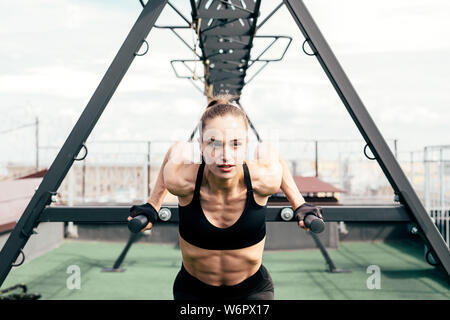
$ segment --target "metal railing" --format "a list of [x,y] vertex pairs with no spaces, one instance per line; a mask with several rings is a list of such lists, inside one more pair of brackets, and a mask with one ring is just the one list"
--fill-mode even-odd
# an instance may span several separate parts
[[449,213],[450,211],[450,145],[443,145],[439,146],[428,146],[424,148],[424,168],[425,172],[424,187],[424,204],[427,211],[445,240],[448,247],[450,243],[449,239],[450,223]]
[[[61,202],[70,205],[74,205],[89,202],[122,202],[141,201],[147,198],[156,179],[160,166],[167,151],[174,141],[152,140],[154,141],[91,141],[86,143],[89,150],[88,156],[82,161],[75,162],[58,190]],[[298,140],[286,140],[280,139],[277,143],[281,154],[289,166],[293,175],[310,176],[315,176],[347,192],[340,194],[340,201],[348,204],[393,203],[393,191],[383,173],[376,163],[367,159],[363,154],[364,142],[358,139]],[[57,146],[41,146],[40,155],[40,162],[44,166],[52,161],[59,149]],[[256,140],[250,140],[249,147],[249,159],[253,156]],[[388,140],[394,150],[397,140]],[[194,149],[198,150],[198,145],[194,145]]]
[[[74,164],[58,190],[60,204],[72,206],[83,204],[103,204],[108,205],[143,201],[147,199],[155,182],[165,154],[174,141],[154,140],[152,141],[94,141],[85,143],[89,149],[89,155],[85,159]],[[366,204],[394,204],[394,193],[378,164],[367,159],[363,153],[364,141],[356,139],[293,140],[279,139],[277,143],[281,154],[290,167],[292,175],[314,176],[346,191],[337,195],[340,203],[345,205]],[[402,168],[446,242],[449,246],[450,178],[450,146],[428,146],[419,151],[397,152],[397,140],[391,139],[388,142]],[[40,162],[43,167],[51,162],[60,148],[56,146],[39,146]],[[34,166],[16,166],[9,164],[10,175],[16,167],[16,177],[21,173],[29,173],[34,170]],[[249,149],[250,157],[256,145],[256,140],[250,140]],[[169,194],[166,199],[166,203],[176,203],[176,197]]]

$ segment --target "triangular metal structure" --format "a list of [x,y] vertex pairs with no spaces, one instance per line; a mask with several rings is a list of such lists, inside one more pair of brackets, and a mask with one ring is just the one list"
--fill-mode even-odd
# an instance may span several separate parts
[[[139,51],[156,21],[167,4],[176,9],[168,0],[151,0],[144,4],[141,0],[144,8],[129,33],[100,83],[33,196],[0,253],[0,286],[3,282],[37,225],[44,221],[104,221],[125,222],[129,212],[127,207],[51,207],[52,197],[56,192],[72,165],[81,149],[86,149],[83,158],[88,154],[85,142],[135,57],[141,55]],[[324,221],[409,221],[415,224],[426,245],[431,249],[438,266],[450,277],[450,252],[443,238],[429,216],[420,200],[343,70],[302,0],[283,0],[284,3],[304,36],[312,51],[327,75],[366,142],[390,183],[400,203],[392,206],[364,207],[351,206],[323,207]],[[201,59],[205,66],[205,95],[217,93],[221,90],[240,95],[243,87],[246,70],[249,66],[251,45],[255,35],[261,0],[190,0],[192,11],[192,24],[201,32],[200,37],[202,52]],[[269,207],[267,221],[283,221],[279,207]],[[172,207],[172,217],[167,222],[178,223],[177,207]],[[205,26],[201,21],[209,20]]]

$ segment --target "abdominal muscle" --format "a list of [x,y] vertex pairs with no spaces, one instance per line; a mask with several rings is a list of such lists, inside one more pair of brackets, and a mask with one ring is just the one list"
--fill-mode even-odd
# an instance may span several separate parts
[[[229,286],[235,285],[243,281],[257,272],[261,265],[266,236],[259,242],[251,246],[244,248],[228,250],[211,250],[198,247],[189,243],[178,234],[184,267],[188,273],[205,283],[214,286],[226,285]],[[219,227],[227,227],[235,222],[238,218],[235,213],[238,212],[243,212],[247,194],[242,172],[241,182],[241,190],[226,199],[221,199],[215,194],[210,194],[207,190],[201,189],[200,194],[202,210],[208,220]],[[179,197],[179,204],[184,206],[192,201],[193,194],[183,198]],[[261,205],[266,204],[268,197],[261,197],[254,192],[254,197],[256,202]],[[213,212],[223,212],[222,217],[214,216]]]
[[247,248],[228,250],[212,250],[200,248],[191,244],[186,241],[179,235],[180,245],[182,256],[183,264],[188,273],[205,283],[214,286],[226,285],[229,286],[236,285],[257,272],[262,262],[262,257],[265,241],[265,237],[258,243]]

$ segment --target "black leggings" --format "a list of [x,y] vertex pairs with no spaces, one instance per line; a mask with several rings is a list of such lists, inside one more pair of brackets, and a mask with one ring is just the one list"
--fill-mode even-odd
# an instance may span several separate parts
[[174,300],[274,300],[274,288],[272,279],[268,271],[262,264],[256,273],[236,285],[228,286],[224,285],[218,286],[213,286],[205,283],[188,273],[183,264],[177,275],[173,285],[173,292]]

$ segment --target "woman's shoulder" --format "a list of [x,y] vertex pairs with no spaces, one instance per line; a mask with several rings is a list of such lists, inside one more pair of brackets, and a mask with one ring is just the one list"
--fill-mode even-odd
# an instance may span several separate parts
[[258,194],[262,196],[269,196],[277,192],[281,186],[282,176],[282,167],[279,161],[267,162],[256,159],[254,160],[246,160],[247,165],[251,179],[253,190]]
[[191,194],[194,192],[197,173],[200,165],[199,163],[185,163],[181,164],[178,164],[176,168],[172,167],[172,172],[167,166],[164,171],[164,182],[165,186],[169,192],[177,196],[183,197]]

